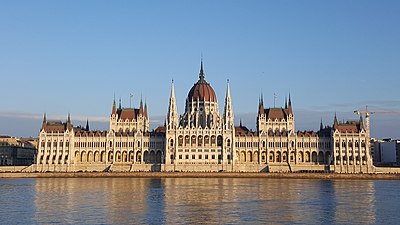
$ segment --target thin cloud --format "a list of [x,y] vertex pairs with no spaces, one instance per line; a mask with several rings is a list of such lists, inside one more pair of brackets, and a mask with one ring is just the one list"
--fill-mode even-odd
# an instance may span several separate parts
[[[1,112],[0,110],[0,117],[6,118],[17,119],[22,119],[39,120],[43,119],[43,114],[28,113],[22,112]],[[110,118],[99,116],[93,116],[75,115],[71,115],[71,120],[74,121],[84,121],[88,120],[92,122],[108,122]],[[67,115],[57,115],[47,114],[46,116],[48,120],[52,120],[63,121],[67,119]]]

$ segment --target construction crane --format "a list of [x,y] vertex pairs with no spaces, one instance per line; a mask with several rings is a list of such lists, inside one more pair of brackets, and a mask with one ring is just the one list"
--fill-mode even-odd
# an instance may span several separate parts
[[355,110],[354,113],[358,115],[365,115],[366,129],[367,136],[370,137],[370,115],[375,114],[399,114],[400,116],[400,111],[370,111],[368,110],[368,106],[366,106],[364,111]]

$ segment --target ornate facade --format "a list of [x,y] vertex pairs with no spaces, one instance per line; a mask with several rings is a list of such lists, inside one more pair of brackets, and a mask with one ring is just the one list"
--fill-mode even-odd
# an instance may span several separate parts
[[285,172],[318,171],[346,173],[374,172],[369,149],[369,128],[364,126],[363,119],[339,123],[335,115],[333,126],[323,126],[321,122],[319,131],[296,131],[291,96],[282,108],[265,108],[262,96],[259,100],[256,130],[252,131],[241,125],[235,127],[229,80],[227,84],[223,113],[221,115],[215,92],[205,78],[203,63],[201,62],[199,78],[190,90],[187,97],[184,112],[179,116],[173,81],[172,83],[167,115],[165,124],[150,132],[147,105],[140,102],[139,108],[123,108],[120,101],[118,109],[114,98],[109,122],[110,126],[109,131],[91,131],[88,123],[85,128],[73,127],[69,115],[66,122],[48,122],[45,115],[39,137],[39,144],[35,170],[40,171],[201,171]]

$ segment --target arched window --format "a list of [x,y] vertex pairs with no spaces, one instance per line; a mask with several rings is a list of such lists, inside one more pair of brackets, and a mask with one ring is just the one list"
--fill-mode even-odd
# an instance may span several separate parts
[[181,147],[183,146],[183,137],[181,134],[178,138],[178,146]]
[[222,136],[220,134],[217,139],[217,146],[222,146],[223,140]]

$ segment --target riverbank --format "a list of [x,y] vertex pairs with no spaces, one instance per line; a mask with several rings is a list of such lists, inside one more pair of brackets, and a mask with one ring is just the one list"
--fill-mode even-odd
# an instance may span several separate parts
[[367,180],[400,180],[400,174],[347,174],[325,173],[233,173],[227,172],[215,173],[193,172],[73,172],[69,173],[65,172],[49,173],[26,173],[16,172],[10,173],[4,172],[6,173],[0,173],[0,178],[102,178],[100,177],[109,178],[116,178],[120,177],[133,178],[264,178],[287,179],[323,179],[327,180],[338,179]]

